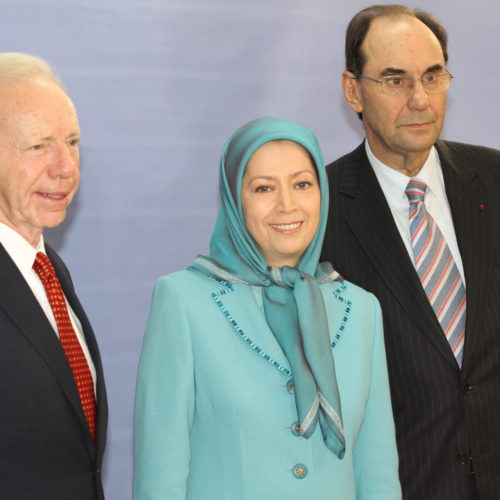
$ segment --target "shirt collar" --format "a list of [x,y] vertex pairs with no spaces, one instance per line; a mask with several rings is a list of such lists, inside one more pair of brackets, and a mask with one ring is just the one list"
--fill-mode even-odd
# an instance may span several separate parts
[[[377,159],[371,149],[366,139],[365,142],[365,147],[368,158],[378,180],[390,205],[400,206],[402,204],[408,205],[409,202],[405,193],[406,188],[411,178],[400,172],[386,165]],[[415,177],[426,183],[428,187],[425,195],[437,196],[444,191],[444,182],[439,157],[436,148],[432,146],[429,154],[422,168]]]
[[35,247],[33,247],[26,239],[13,229],[3,223],[0,222],[0,242],[23,275],[24,276],[31,272],[34,261],[35,261],[36,253],[40,251],[45,253],[43,234]]

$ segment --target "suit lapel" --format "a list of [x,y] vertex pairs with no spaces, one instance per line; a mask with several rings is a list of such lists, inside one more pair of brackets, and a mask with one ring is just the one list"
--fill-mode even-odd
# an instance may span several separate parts
[[444,334],[436,334],[442,330],[425,293],[399,233],[386,199],[365,153],[364,143],[352,153],[353,168],[344,170],[339,180],[339,193],[352,198],[351,208],[346,213],[347,222],[364,251],[395,298],[405,310],[419,329],[450,363],[457,366]]
[[287,375],[291,373],[289,364],[281,348],[276,340],[265,319],[263,310],[257,300],[251,287],[247,285],[230,284],[215,291],[212,296],[234,331],[235,335],[239,336],[242,342],[245,342],[254,353],[273,366]]
[[464,268],[467,298],[466,336],[462,371],[466,371],[472,357],[477,334],[481,331],[481,304],[485,304],[490,289],[494,262],[494,255],[491,226],[488,222],[488,207],[498,201],[486,199],[487,190],[475,166],[462,156],[458,159],[446,142],[439,141],[437,145],[445,181],[447,196],[452,214],[455,232]]
[[0,288],[0,305],[33,347],[44,360],[49,370],[55,377],[83,425],[87,426],[78,393],[71,370],[61,345],[46,316],[23,277],[1,244],[0,247],[0,282],[9,284]]
[[[52,262],[57,275],[59,279],[65,295],[73,311],[80,321],[87,346],[95,368],[96,374],[97,422],[97,441],[95,445],[88,432],[88,441],[91,451],[97,447],[97,452],[100,457],[103,454],[107,429],[107,397],[104,383],[103,370],[101,359],[96,339],[93,330],[86,314],[76,294],[69,272],[60,258],[54,250],[47,244],[45,244],[47,254]],[[84,419],[85,428],[87,429],[87,425]],[[83,412],[81,417],[85,418]]]

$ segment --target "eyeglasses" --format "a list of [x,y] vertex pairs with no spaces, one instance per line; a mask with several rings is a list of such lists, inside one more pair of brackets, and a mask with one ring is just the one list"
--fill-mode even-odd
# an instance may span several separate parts
[[429,73],[424,75],[420,78],[414,78],[404,75],[385,76],[380,79],[376,79],[362,74],[355,74],[356,79],[363,78],[378,83],[383,93],[387,95],[396,96],[406,95],[414,86],[414,82],[421,81],[424,89],[427,94],[435,94],[444,92],[449,88],[453,75],[446,71],[441,73]]

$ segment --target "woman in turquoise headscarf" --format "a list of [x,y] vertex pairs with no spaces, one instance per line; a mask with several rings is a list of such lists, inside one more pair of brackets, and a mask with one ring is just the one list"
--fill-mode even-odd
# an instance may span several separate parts
[[263,118],[244,125],[228,140],[221,159],[220,178],[221,207],[211,241],[210,256],[198,256],[188,269],[160,278],[156,285],[140,362],[136,399],[134,500],[355,500],[400,500],[397,457],[379,305],[374,296],[343,280],[328,263],[318,264],[328,211],[328,187],[320,148],[312,131],[296,122],[275,118]]

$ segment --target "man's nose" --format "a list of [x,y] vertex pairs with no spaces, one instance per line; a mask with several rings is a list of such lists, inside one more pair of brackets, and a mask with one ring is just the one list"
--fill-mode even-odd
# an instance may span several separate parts
[[52,176],[71,177],[79,166],[79,158],[77,152],[76,155],[72,146],[66,144],[56,145],[53,154],[52,163],[50,167],[50,172]]
[[419,79],[417,79],[412,82],[413,83],[409,91],[409,108],[417,110],[425,110],[429,105],[429,96],[424,86],[422,81]]

